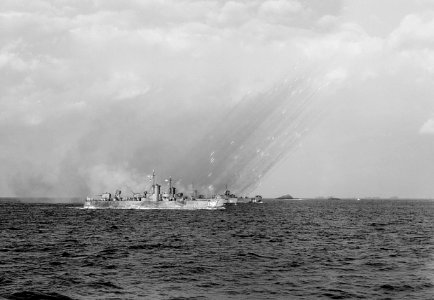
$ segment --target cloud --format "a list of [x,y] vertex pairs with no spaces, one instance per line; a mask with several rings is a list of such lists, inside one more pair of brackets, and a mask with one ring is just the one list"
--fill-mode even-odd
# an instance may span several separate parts
[[434,45],[434,22],[433,18],[434,16],[434,12],[428,12],[421,14],[412,14],[405,16],[401,22],[399,27],[390,34],[389,42],[392,47],[409,49],[410,48],[415,48],[428,47],[432,48]]
[[[279,109],[246,125],[261,132],[249,131],[251,136],[235,135],[253,149],[261,148],[262,157],[275,157],[274,161],[295,144],[295,139],[281,137],[271,128],[278,128],[293,137],[289,129],[285,131],[282,124],[298,132],[303,132],[314,117],[304,110],[325,108],[311,104],[320,90],[325,99],[339,88],[348,87],[359,79],[376,80],[387,72],[399,73],[413,63],[421,52],[425,60],[431,62],[430,39],[431,22],[428,17],[416,13],[406,18],[388,39],[370,36],[361,25],[342,18],[342,1],[256,1],[65,1],[55,2],[39,0],[28,3],[24,1],[3,1],[0,5],[0,27],[4,29],[0,41],[0,133],[7,142],[0,149],[0,162],[6,161],[18,179],[8,184],[3,177],[2,185],[7,192],[48,194],[101,192],[105,180],[114,185],[127,181],[138,182],[136,178],[154,168],[166,175],[174,171],[172,167],[194,149],[199,157],[209,157],[195,148],[215,131],[226,141],[219,125],[239,104],[246,110],[237,112],[239,119],[248,118],[248,106],[240,103],[256,103],[253,111],[262,106],[261,101],[277,101]],[[271,168],[270,164],[259,165],[256,154],[248,153],[242,167],[258,169],[257,176]],[[223,184],[229,171],[217,168],[213,174],[215,182],[203,182],[204,186]],[[267,140],[266,130],[273,132],[272,148],[258,147],[260,139]],[[288,116],[295,110],[301,117],[292,114],[295,124],[281,118],[281,110]],[[111,174],[113,178],[128,178],[114,183],[99,174]],[[243,160],[237,150],[224,156]],[[33,150],[28,152],[15,151],[18,147]],[[190,179],[201,174],[192,169]],[[274,117],[274,123],[261,118]],[[32,184],[42,188],[32,190]],[[237,129],[237,119],[232,124]]]
[[422,134],[427,134],[429,135],[434,134],[434,119],[428,119],[422,126],[419,130],[419,133]]
[[223,6],[220,11],[218,18],[219,23],[227,25],[237,26],[245,23],[252,17],[253,11],[250,7],[248,7],[246,3],[231,1],[227,1]]
[[327,82],[332,81],[341,81],[345,80],[346,77],[347,79],[347,72],[345,69],[341,68],[337,69],[332,70],[326,74],[325,79],[326,77]]
[[434,11],[427,11],[419,14],[411,14],[404,17],[398,28],[391,33],[387,40],[387,45],[392,52],[397,56],[397,62],[400,64],[411,65],[414,67],[419,68],[433,74],[434,70],[433,66],[434,60],[434,20],[433,22]]
[[269,0],[261,4],[259,8],[259,14],[263,14],[266,17],[276,18],[280,19],[282,17],[289,17],[293,14],[298,13],[303,9],[302,5],[297,1],[275,0]]

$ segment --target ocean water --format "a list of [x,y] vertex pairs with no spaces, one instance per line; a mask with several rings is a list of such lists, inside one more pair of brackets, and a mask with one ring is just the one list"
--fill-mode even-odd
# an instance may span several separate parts
[[0,298],[13,299],[434,299],[434,201],[410,200],[369,200],[355,201],[323,200],[285,201],[269,200],[262,204],[242,204],[215,211],[113,210],[85,210],[71,204],[40,204],[0,203]]

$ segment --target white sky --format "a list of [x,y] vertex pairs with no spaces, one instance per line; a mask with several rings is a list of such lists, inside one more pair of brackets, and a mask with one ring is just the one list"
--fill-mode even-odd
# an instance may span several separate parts
[[[275,154],[276,161],[267,164],[256,189],[250,192],[273,196],[289,193],[295,196],[385,196],[434,197],[434,159],[434,1],[423,0],[341,1],[306,0],[232,1],[82,1],[2,0],[0,4],[0,101],[0,196],[22,196],[85,195],[127,184],[129,189],[141,189],[143,177],[155,167],[167,176],[172,169],[226,112],[243,101],[269,101],[266,95],[282,86],[289,78],[302,80],[306,90],[315,91],[314,102],[304,107],[296,89],[290,90],[282,107],[291,112],[321,111],[317,118],[297,119],[297,124],[275,119],[269,121],[246,139],[251,146],[265,138],[264,129],[278,128],[283,133],[286,125],[296,138],[285,144],[284,159]],[[275,114],[264,114],[263,118],[276,118]],[[270,145],[269,152],[278,148]]]

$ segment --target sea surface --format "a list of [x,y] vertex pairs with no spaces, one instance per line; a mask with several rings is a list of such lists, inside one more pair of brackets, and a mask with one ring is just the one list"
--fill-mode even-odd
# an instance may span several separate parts
[[434,299],[434,201],[412,200],[363,200],[359,201],[321,200],[289,201],[269,200],[262,204],[239,204],[223,210],[206,211],[134,210],[86,210],[75,204],[48,204],[0,203],[0,298],[13,299]]

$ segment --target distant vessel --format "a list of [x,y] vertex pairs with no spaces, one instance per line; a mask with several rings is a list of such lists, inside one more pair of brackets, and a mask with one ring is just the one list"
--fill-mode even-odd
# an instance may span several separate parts
[[84,204],[84,208],[91,209],[182,209],[186,210],[209,209],[224,209],[225,204],[230,203],[236,203],[231,196],[230,192],[227,190],[224,196],[217,195],[209,198],[197,194],[197,190],[191,197],[184,196],[184,193],[176,193],[176,188],[172,186],[172,178],[168,180],[169,184],[168,193],[161,193],[161,185],[155,183],[155,172],[152,173],[152,190],[150,193],[146,192],[142,193],[136,193],[131,197],[122,198],[120,190],[117,190],[112,198],[111,193],[104,193],[96,197],[87,197]]
[[236,195],[231,193],[230,190],[229,191],[226,184],[226,189],[224,194],[225,204],[232,204],[236,205],[238,202],[239,201]]
[[255,195],[257,196],[251,198],[247,197],[242,197],[238,198],[237,203],[263,203],[262,198],[263,197],[259,195]]

